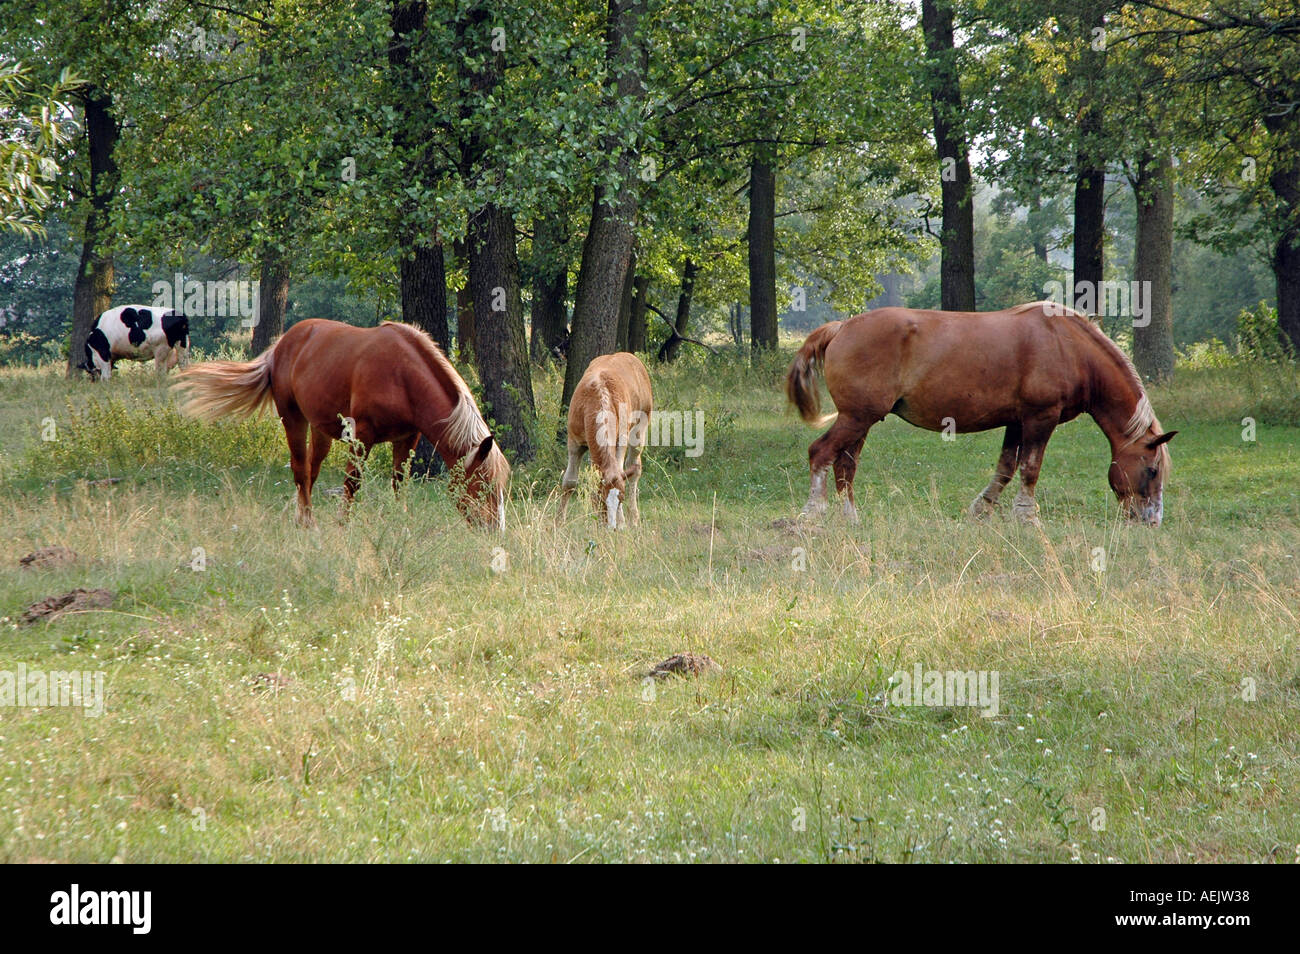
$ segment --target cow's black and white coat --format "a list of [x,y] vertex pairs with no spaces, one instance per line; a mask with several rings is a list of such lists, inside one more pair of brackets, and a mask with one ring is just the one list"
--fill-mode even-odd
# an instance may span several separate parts
[[189,345],[189,330],[187,317],[167,308],[138,305],[127,305],[108,309],[100,315],[85,345],[85,360],[80,366],[97,379],[111,377],[113,364],[120,359],[143,360],[153,359],[159,372],[166,371],[185,361]]

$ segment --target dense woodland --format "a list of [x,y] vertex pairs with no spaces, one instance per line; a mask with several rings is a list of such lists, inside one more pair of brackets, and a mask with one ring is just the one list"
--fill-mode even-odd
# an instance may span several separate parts
[[1213,337],[1233,341],[1240,320],[1275,337],[1280,349],[1300,346],[1300,14],[1288,0],[961,0],[912,3],[695,0],[464,2],[9,0],[0,9],[0,203],[0,359],[77,358],[95,318],[112,304],[153,301],[155,283],[259,281],[256,320],[186,310],[202,348],[251,324],[254,353],[303,316],[413,322],[476,372],[484,403],[513,458],[526,462],[556,422],[536,420],[533,366],[566,357],[565,401],[592,356],[624,348],[671,361],[685,348],[774,350],[781,326],[796,331],[877,304],[987,310],[1045,297],[1050,284],[1149,283],[1150,323],[1102,312],[1103,327],[1130,347],[1141,374],[1153,382],[1174,374],[1177,349]]

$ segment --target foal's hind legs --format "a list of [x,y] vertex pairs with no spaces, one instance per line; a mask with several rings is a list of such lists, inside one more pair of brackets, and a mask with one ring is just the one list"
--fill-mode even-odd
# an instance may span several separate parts
[[993,478],[987,486],[974,500],[969,509],[969,515],[977,520],[987,516],[993,512],[1002,492],[1011,479],[1017,467],[1021,437],[1021,429],[1019,424],[1012,424],[1006,428],[1001,453],[998,460]]
[[627,501],[627,510],[632,526],[639,525],[639,478],[643,469],[641,458],[643,449],[641,444],[630,445],[630,453],[632,457],[632,463],[624,471],[627,482],[625,486]]
[[586,452],[586,447],[569,438],[567,446],[568,459],[566,469],[562,477],[562,493],[560,507],[560,514],[561,518],[565,517],[570,499],[579,482],[582,457]]

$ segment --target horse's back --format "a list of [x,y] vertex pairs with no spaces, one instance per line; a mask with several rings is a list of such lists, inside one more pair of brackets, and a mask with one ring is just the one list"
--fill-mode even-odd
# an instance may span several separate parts
[[1080,385],[1080,364],[1072,348],[1070,318],[1050,315],[1040,303],[1001,311],[957,312],[889,307],[850,317],[826,349],[823,374],[838,409],[861,408],[873,416],[892,410],[918,426],[938,429],[947,418],[957,419],[958,430],[976,430],[998,425],[1029,407],[1068,403]]
[[636,355],[628,351],[598,356],[591,361],[579,383],[580,389],[585,384],[588,389],[600,386],[608,388],[631,408],[648,412],[652,407],[652,388],[648,372],[644,364]]
[[636,411],[649,415],[654,408],[651,382],[645,364],[635,355],[627,351],[597,356],[591,361],[575,389],[569,408],[568,423],[569,436],[579,444],[588,444],[593,435],[586,433],[598,427],[596,415],[606,408],[617,415],[620,404],[629,412]]
[[338,426],[339,416],[357,417],[361,415],[385,417],[408,408],[406,374],[411,365],[423,372],[428,360],[420,354],[420,346],[392,325],[357,327],[326,319],[306,319],[291,326],[272,348],[272,389],[281,414],[292,405],[314,425],[331,434]]

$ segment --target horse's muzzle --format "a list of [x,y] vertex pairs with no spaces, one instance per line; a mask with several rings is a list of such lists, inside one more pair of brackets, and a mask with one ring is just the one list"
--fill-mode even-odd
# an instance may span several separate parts
[[1132,500],[1127,503],[1125,509],[1127,518],[1130,522],[1157,527],[1161,525],[1163,517],[1163,498],[1162,493],[1150,498]]

